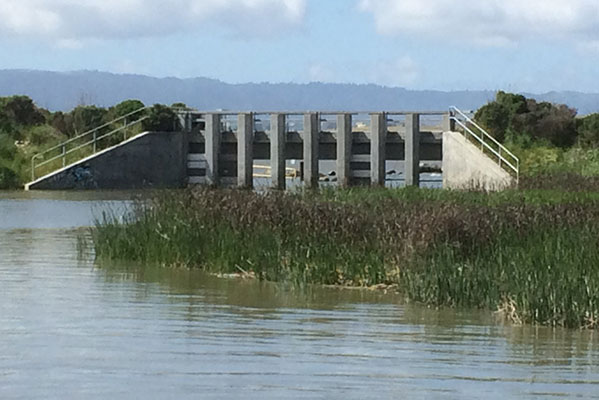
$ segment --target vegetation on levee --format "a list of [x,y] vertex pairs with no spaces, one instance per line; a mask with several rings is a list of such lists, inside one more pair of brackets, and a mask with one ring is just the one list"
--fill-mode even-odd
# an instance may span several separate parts
[[[588,177],[599,176],[599,113],[577,118],[576,110],[564,105],[536,101],[517,94],[498,92],[495,100],[482,107],[476,112],[475,119],[499,140],[516,153],[521,160],[521,172],[524,177],[550,173],[569,173]],[[21,187],[31,176],[31,156],[139,109],[145,105],[140,100],[127,100],[108,108],[91,105],[81,105],[68,112],[51,112],[37,106],[26,96],[0,97],[0,189]],[[144,113],[136,114],[136,118],[146,114],[149,118],[140,126],[133,127],[121,135],[113,135],[101,140],[96,147],[96,151],[111,146],[143,130],[169,131],[178,129],[178,121],[171,108],[156,104]],[[66,164],[91,154],[93,146],[87,145],[66,156]],[[36,170],[36,176],[50,172],[62,166],[62,157]],[[97,133],[100,137],[123,124],[107,126]],[[72,143],[73,147],[88,142],[92,137],[86,137]],[[184,103],[174,103],[172,107],[187,108]],[[49,157],[60,155],[60,148]]]
[[[127,100],[107,109],[91,105],[81,105],[68,112],[51,112],[39,107],[27,96],[12,96],[10,97],[0,97],[0,189],[11,189],[20,187],[31,178],[31,157],[36,154],[132,112],[145,106],[140,100]],[[171,109],[161,105],[156,105],[135,116],[140,119],[144,114],[149,117],[139,126],[128,129],[126,133],[129,137],[144,130],[170,131],[177,128],[178,121]],[[109,147],[123,140],[123,136],[109,136],[97,143],[96,150]],[[67,157],[67,162],[74,161],[92,153],[92,144],[83,147]],[[63,165],[60,158],[56,163],[36,172],[45,173]],[[104,135],[117,127],[109,125],[98,132],[97,137]],[[74,144],[82,144],[92,140],[89,136]],[[175,106],[185,106],[180,103]]]
[[348,286],[394,285],[410,300],[434,306],[475,307],[497,310],[512,322],[571,327],[599,328],[599,200],[595,195],[581,193],[564,196],[557,191],[513,190],[501,193],[459,192],[425,189],[359,189],[296,193],[254,193],[249,191],[194,189],[180,192],[158,194],[153,200],[138,203],[135,211],[125,221],[105,216],[92,231],[98,259],[122,259],[198,268],[215,273],[233,273],[244,271],[264,280]]
[[553,104],[546,102],[538,102],[533,99],[528,99],[521,95],[502,92],[498,92],[495,100],[480,108],[475,115],[475,120],[485,127],[493,136],[503,143],[518,156],[521,162],[521,175],[534,177],[540,174],[575,174],[587,177],[599,175],[599,112],[578,119],[576,111],[565,105]]

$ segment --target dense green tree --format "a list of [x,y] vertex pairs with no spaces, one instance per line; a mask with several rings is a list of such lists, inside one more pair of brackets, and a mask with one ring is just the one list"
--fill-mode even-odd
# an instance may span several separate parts
[[502,105],[507,108],[510,115],[521,114],[528,112],[528,103],[527,98],[522,95],[510,93],[499,91],[496,96],[496,102]]
[[475,116],[475,119],[488,129],[489,133],[494,137],[501,142],[503,142],[510,123],[510,111],[506,106],[498,102],[491,102],[478,110]]
[[595,113],[587,116],[579,120],[578,127],[578,133],[580,142],[583,146],[594,147],[599,147],[599,113]]
[[42,112],[28,96],[12,96],[3,99],[0,102],[0,107],[2,107],[4,113],[16,124],[24,126],[30,126],[39,125],[45,123],[45,118]]
[[126,100],[109,109],[107,119],[112,120],[116,119],[139,110],[145,107],[144,103],[139,100]]
[[71,118],[72,130],[67,134],[72,135],[78,135],[93,129],[105,123],[105,118],[107,114],[107,110],[106,109],[94,106],[78,106],[70,112]]
[[142,122],[144,132],[145,131],[153,131],[168,132],[177,131],[181,129],[180,123],[176,113],[170,108],[164,105],[156,104],[149,111],[149,117]]
[[14,159],[17,152],[17,148],[12,137],[5,133],[0,133],[0,163],[2,160],[6,161],[10,161]]
[[508,139],[522,143],[538,141],[547,142],[560,147],[567,147],[574,144],[577,138],[576,119],[576,111],[564,105],[557,105],[546,102],[538,102],[533,99],[527,99],[521,95],[499,92],[495,100],[480,108],[475,115],[475,119],[488,129],[491,134],[501,141]]
[[24,139],[23,134],[23,127],[27,127],[40,125],[46,122],[45,115],[46,111],[38,108],[28,96],[12,96],[0,98],[0,131],[11,136],[15,140],[20,140]]
[[178,109],[182,109],[186,110],[190,108],[184,103],[182,102],[176,102],[171,105],[171,108]]
[[0,190],[15,189],[21,186],[19,177],[15,171],[10,168],[0,165]]
[[74,133],[72,125],[73,125],[72,120],[72,116],[68,113],[64,113],[59,111],[52,114],[48,119],[48,123],[50,126],[66,135],[70,136]]

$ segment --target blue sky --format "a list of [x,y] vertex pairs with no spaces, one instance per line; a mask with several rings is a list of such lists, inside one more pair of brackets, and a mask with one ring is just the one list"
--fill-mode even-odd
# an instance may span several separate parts
[[159,76],[191,77],[204,76],[231,82],[311,82],[372,83],[416,89],[483,89],[538,92],[561,90],[599,92],[599,0],[235,0],[0,0],[0,69],[20,68],[65,71],[85,69]]

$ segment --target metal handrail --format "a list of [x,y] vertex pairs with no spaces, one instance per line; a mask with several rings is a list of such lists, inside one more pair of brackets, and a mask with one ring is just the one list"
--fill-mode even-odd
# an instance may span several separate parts
[[[33,182],[36,178],[36,169],[58,159],[63,158],[63,168],[66,163],[66,156],[86,146],[93,145],[92,155],[97,152],[96,144],[101,140],[106,138],[140,123],[148,118],[148,116],[143,116],[128,124],[127,119],[151,107],[146,106],[115,119],[83,133],[77,136],[67,140],[42,152],[35,154],[31,159],[31,177]],[[102,129],[110,126],[121,121],[125,121],[124,125],[98,137],[97,132]],[[94,135],[92,139],[72,148],[67,151],[67,145],[90,135]],[[45,158],[46,155],[60,149],[61,153],[36,165],[36,160]]]
[[[35,165],[35,168],[38,168],[51,162],[63,157],[80,149],[91,144],[93,144],[105,138],[110,136],[123,130],[131,127],[139,123],[148,118],[146,115],[138,120],[118,128],[106,134],[102,135],[68,150],[69,151],[65,151],[58,155]],[[91,153],[95,154],[96,152]]]
[[[483,128],[463,112],[453,105],[450,109],[450,119],[459,125],[466,132],[480,143],[482,147],[490,152],[498,158],[498,163],[500,167],[507,166],[510,172],[514,172],[517,182],[519,181],[520,159],[492,136]],[[480,132],[480,136],[475,133],[467,124],[476,127]],[[495,149],[488,143],[489,141],[496,145],[498,150]],[[507,155],[510,159],[506,158],[503,154]],[[465,123],[458,117],[462,117]]]

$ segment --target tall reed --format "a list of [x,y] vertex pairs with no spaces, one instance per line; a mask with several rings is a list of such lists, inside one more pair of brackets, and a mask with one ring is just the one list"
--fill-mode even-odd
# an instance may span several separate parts
[[409,300],[437,306],[461,306],[497,309],[513,321],[577,327],[598,327],[599,281],[599,208],[594,196],[563,197],[532,195],[526,192],[502,194],[465,193],[419,190],[360,190],[294,194],[274,192],[262,194],[248,191],[195,189],[161,194],[149,201],[140,202],[131,216],[123,221],[107,216],[98,222],[93,234],[97,254],[100,258],[133,260],[204,269],[209,272],[229,273],[243,271],[252,272],[261,279],[292,282],[299,285],[311,283],[359,286],[397,285]]

